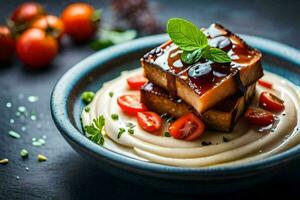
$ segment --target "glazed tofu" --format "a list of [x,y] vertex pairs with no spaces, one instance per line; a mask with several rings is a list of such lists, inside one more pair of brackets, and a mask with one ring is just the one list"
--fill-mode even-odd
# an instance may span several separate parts
[[[231,63],[222,64],[218,63],[213,63],[209,61],[201,60],[197,63],[192,65],[188,65],[182,62],[180,58],[182,52],[172,41],[168,41],[160,46],[152,50],[141,58],[141,62],[145,75],[149,80],[151,82],[167,90],[170,95],[177,96],[193,107],[198,113],[203,113],[213,107],[219,102],[235,94],[240,91],[244,92],[245,88],[255,83],[259,78],[263,76],[263,70],[261,64],[261,53],[257,50],[249,46],[239,37],[220,25],[216,24],[212,24],[208,29],[203,29],[209,40],[209,45],[216,47],[223,42],[228,44],[223,49],[231,57],[232,61]],[[195,82],[193,78],[190,77],[190,70],[196,66],[194,65],[202,65],[205,64],[210,64],[213,72],[211,81],[206,83]]]
[[[250,102],[255,92],[255,83],[246,88],[244,95],[232,95],[216,105],[212,108],[205,112],[200,116],[206,125],[208,129],[227,132],[231,131],[235,124],[243,113],[245,109]],[[176,118],[182,116],[187,113],[192,112],[199,116],[199,113],[192,107],[186,103],[181,99],[173,96],[169,94],[166,90],[150,82],[143,86],[141,90],[141,102],[145,104],[147,107],[149,109],[160,114],[164,114],[166,113]]]

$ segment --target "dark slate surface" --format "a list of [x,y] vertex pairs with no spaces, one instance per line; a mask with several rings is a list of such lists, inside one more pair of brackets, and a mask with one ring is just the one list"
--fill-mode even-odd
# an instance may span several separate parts
[[[58,132],[53,123],[50,115],[49,100],[51,91],[55,83],[63,73],[79,61],[93,53],[86,45],[80,46],[75,46],[66,39],[63,48],[50,69],[38,72],[24,70],[18,60],[11,66],[0,68],[0,123],[0,158],[9,158],[10,163],[0,167],[0,199],[102,199],[106,198],[117,199],[141,198],[172,199],[199,199],[199,196],[173,195],[156,191],[149,188],[133,185],[106,174],[82,158],[73,151]],[[300,1],[248,1],[244,0],[238,1],[193,1],[189,0],[168,2],[168,0],[160,1],[160,5],[154,4],[158,10],[156,14],[163,23],[170,17],[185,17],[203,26],[215,22],[221,23],[237,32],[261,36],[289,44],[300,49],[299,31],[300,27]],[[228,199],[257,198],[271,195],[288,197],[290,195],[297,193],[300,177],[290,167],[282,176],[262,186],[256,187],[233,194],[217,196],[200,196],[202,199],[213,199],[224,197]],[[4,24],[4,19],[15,6],[22,1],[0,0],[0,22]],[[59,14],[64,6],[71,1],[42,1],[50,13]],[[22,119],[15,116],[17,107],[25,105],[30,112],[37,112],[38,119],[34,122],[29,118]],[[103,8],[106,19],[110,18],[111,14],[108,7],[109,1],[89,1],[97,7]],[[33,137],[40,138],[47,135],[46,144],[41,147],[33,147],[30,142]],[[30,154],[29,159],[22,160],[19,155],[19,151],[23,148],[29,149]],[[18,140],[12,138],[7,135],[8,130],[15,130],[23,136]],[[50,159],[42,163],[36,162],[36,156],[39,152],[45,155]],[[35,103],[29,103],[26,98],[31,95],[39,95],[39,101]],[[6,108],[6,102],[12,102],[12,108]],[[21,131],[22,126],[26,126],[26,131]],[[14,119],[14,124],[10,123],[10,119]],[[25,171],[27,166],[30,171]],[[297,169],[298,165],[293,168]],[[19,180],[15,177],[19,176]]]

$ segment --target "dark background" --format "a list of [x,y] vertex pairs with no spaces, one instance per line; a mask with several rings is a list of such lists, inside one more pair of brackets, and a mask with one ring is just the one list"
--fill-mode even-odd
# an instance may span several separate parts
[[[249,199],[274,196],[279,197],[289,197],[298,192],[300,177],[294,174],[293,170],[297,170],[299,165],[289,168],[279,177],[274,178],[271,182],[232,194],[213,196],[199,196],[175,195],[161,192],[126,182],[103,172],[73,151],[58,132],[51,119],[49,104],[51,91],[55,83],[62,74],[75,64],[94,52],[86,45],[74,45],[66,37],[63,42],[63,47],[51,67],[47,70],[36,72],[25,70],[16,58],[12,66],[0,67],[0,159],[7,157],[10,161],[8,165],[0,165],[0,199],[125,199],[134,198],[145,199],[214,199],[218,198],[235,199]],[[235,32],[243,33],[260,36],[288,44],[300,49],[299,31],[300,27],[300,1],[216,1],[199,1],[183,0],[165,1],[151,1],[155,9],[152,11],[163,24],[169,17],[183,17],[191,20],[201,26],[205,26],[215,22],[221,23]],[[22,1],[0,0],[0,22],[4,24],[6,16]],[[40,1],[50,13],[58,15],[70,1],[58,1]],[[93,0],[88,1],[97,8],[102,8],[104,13],[103,20],[107,23],[111,22],[112,16],[108,1]],[[17,106],[24,106],[31,112],[37,112],[37,121],[33,121],[28,117],[22,118],[16,117]],[[46,144],[40,147],[32,146],[31,141],[33,137],[40,138],[47,135]],[[15,130],[22,135],[20,139],[13,139],[6,134],[10,130]],[[26,148],[30,154],[28,159],[24,160],[20,158],[19,153],[22,148]],[[39,152],[48,157],[48,161],[41,163],[37,162],[36,157]],[[39,96],[39,101],[35,103],[29,103],[26,98],[31,95]],[[6,102],[12,102],[12,108],[6,108]],[[22,126],[26,126],[26,131],[21,131]],[[15,123],[10,123],[10,119],[14,119]],[[27,166],[30,171],[25,171]],[[19,180],[15,177],[19,176]]]

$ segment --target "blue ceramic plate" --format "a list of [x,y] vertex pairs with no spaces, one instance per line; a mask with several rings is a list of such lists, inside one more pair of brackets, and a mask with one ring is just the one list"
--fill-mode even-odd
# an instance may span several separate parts
[[[52,114],[55,124],[62,134],[72,147],[84,157],[96,163],[102,168],[115,175],[136,183],[147,185],[163,190],[190,193],[201,193],[229,191],[240,189],[266,180],[294,161],[300,156],[300,147],[299,145],[282,153],[262,160],[251,162],[242,165],[226,166],[220,166],[204,168],[186,168],[169,166],[145,162],[124,156],[113,152],[95,144],[85,137],[83,133],[80,121],[80,113],[84,106],[80,98],[81,93],[86,90],[97,91],[103,83],[117,77],[121,71],[140,67],[139,58],[150,49],[155,47],[162,43],[168,39],[167,35],[156,35],[135,40],[131,42],[112,47],[96,53],[85,59],[66,72],[60,79],[54,88],[51,99],[51,106]],[[265,69],[287,78],[297,85],[300,85],[300,52],[293,48],[283,44],[254,36],[240,35],[246,42],[262,51],[264,55],[263,60],[263,65]]]

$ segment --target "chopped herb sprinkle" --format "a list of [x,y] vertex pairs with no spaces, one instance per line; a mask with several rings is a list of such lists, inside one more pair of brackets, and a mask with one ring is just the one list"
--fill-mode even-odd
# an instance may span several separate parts
[[88,112],[90,111],[90,107],[85,107],[84,111],[85,109],[85,112],[89,113]]
[[46,161],[47,159],[47,157],[41,154],[38,154],[37,159],[39,162]]
[[10,136],[17,139],[21,137],[22,136],[18,133],[12,130],[11,129],[8,133]]
[[6,158],[5,159],[1,159],[0,162],[0,164],[6,164],[10,161]]
[[111,118],[114,120],[118,120],[119,118],[120,117],[116,114],[111,114]]
[[229,139],[224,136],[223,137],[223,142],[229,142]]
[[109,96],[112,97],[113,97],[114,93],[113,92],[109,92]]
[[125,131],[125,129],[123,128],[119,128],[119,130],[117,138],[119,139]]
[[134,134],[134,130],[131,128],[130,128],[126,131],[130,134],[133,135]]
[[164,132],[163,136],[164,134],[164,137],[170,137],[171,136],[169,132]]
[[20,152],[20,156],[23,158],[27,158],[29,154],[29,153],[26,149],[22,149]]
[[126,127],[131,128],[131,129],[135,127],[136,125],[130,122],[127,122],[126,125]]
[[81,99],[87,104],[90,103],[93,99],[95,95],[95,93],[91,91],[86,91],[81,95]]

